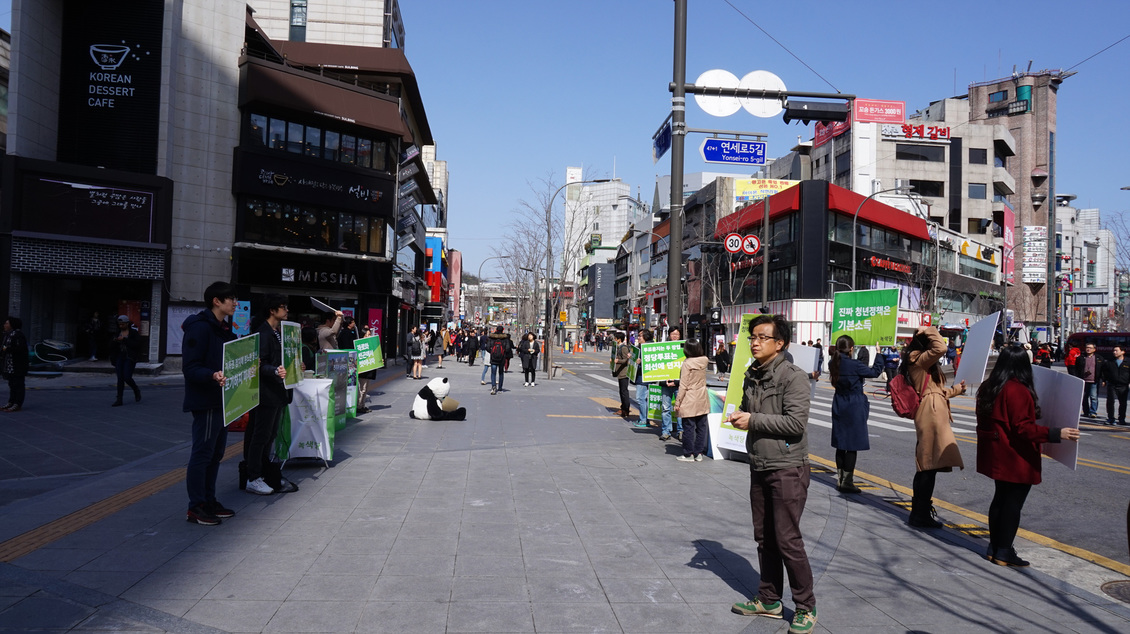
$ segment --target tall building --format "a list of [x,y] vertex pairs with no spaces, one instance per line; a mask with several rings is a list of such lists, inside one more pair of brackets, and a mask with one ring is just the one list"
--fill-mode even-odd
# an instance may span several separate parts
[[[292,317],[313,322],[320,317],[307,298],[316,297],[373,323],[394,355],[401,325],[418,320],[425,304],[423,211],[439,202],[419,149],[433,143],[415,77],[401,47],[384,46],[385,21],[378,27],[363,22],[344,0],[330,3],[341,9],[320,38],[291,38],[292,29],[265,28],[248,5],[214,0],[138,0],[129,3],[17,0],[13,1],[8,151],[3,164],[5,188],[0,201],[0,291],[0,299],[11,313],[23,318],[30,341],[51,338],[87,345],[80,327],[96,310],[108,323],[116,313],[130,315],[143,335],[144,355],[153,362],[180,354],[180,325],[187,314],[200,310],[204,288],[215,279],[235,282],[245,312],[269,291],[289,294]],[[350,46],[347,39],[375,28],[380,37]],[[396,16],[395,1],[365,3]],[[235,326],[245,330],[247,319],[241,315]]]
[[1102,228],[1100,209],[1077,209],[1073,204],[1076,197],[1070,194],[1056,194],[1054,247],[1056,251],[1053,286],[1056,290],[1056,319],[1060,321],[1064,332],[1071,333],[1083,330],[1120,330],[1119,297],[1119,279],[1116,273],[1117,245],[1112,231]]

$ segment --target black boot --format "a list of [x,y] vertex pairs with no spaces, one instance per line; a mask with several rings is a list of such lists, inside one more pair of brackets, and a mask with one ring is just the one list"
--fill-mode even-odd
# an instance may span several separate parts
[[238,478],[239,482],[238,487],[241,490],[246,490],[247,482],[248,481],[247,474],[247,468],[246,461],[240,461],[238,465]]
[[140,402],[141,398],[141,393],[139,387],[135,386],[133,389],[134,394],[135,398],[135,402]]
[[912,503],[911,512],[908,520],[908,524],[913,527],[920,528],[940,528],[945,525],[936,519],[936,514],[931,503],[932,499],[928,498],[924,499],[916,498],[912,498]]
[[1007,548],[999,548],[991,559],[992,562],[998,565],[1016,567],[1028,567],[1031,563],[1025,560],[1018,555],[1012,546]]
[[121,397],[119,396],[111,405],[113,407],[123,406],[123,401]]

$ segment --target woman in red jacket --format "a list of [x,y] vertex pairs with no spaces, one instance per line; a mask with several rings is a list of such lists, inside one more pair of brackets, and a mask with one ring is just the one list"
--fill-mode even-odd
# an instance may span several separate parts
[[1073,428],[1050,428],[1035,424],[1040,412],[1033,384],[1032,367],[1026,351],[1020,345],[1009,345],[1002,348],[993,371],[978,390],[976,400],[977,426],[977,471],[995,480],[995,493],[988,512],[990,543],[985,557],[997,565],[1024,567],[1030,564],[1018,556],[1012,544],[1019,527],[1021,510],[1032,485],[1041,482],[1041,443],[1058,442],[1063,438],[1077,442],[1080,430]]

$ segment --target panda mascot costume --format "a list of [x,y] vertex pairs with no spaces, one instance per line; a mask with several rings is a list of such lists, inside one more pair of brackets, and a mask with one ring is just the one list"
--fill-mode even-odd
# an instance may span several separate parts
[[450,386],[449,378],[444,377],[438,377],[431,380],[423,387],[419,391],[415,398],[413,407],[409,414],[411,418],[425,420],[451,420],[464,421],[466,414],[466,408],[460,407],[457,401],[448,397]]

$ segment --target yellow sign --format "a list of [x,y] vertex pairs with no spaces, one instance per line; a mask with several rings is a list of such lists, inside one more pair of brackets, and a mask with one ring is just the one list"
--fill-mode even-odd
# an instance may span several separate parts
[[563,323],[567,321],[567,311],[560,311],[559,316],[559,321]]
[[735,203],[739,208],[746,205],[761,200],[795,185],[800,181],[776,179],[735,179],[734,186]]

